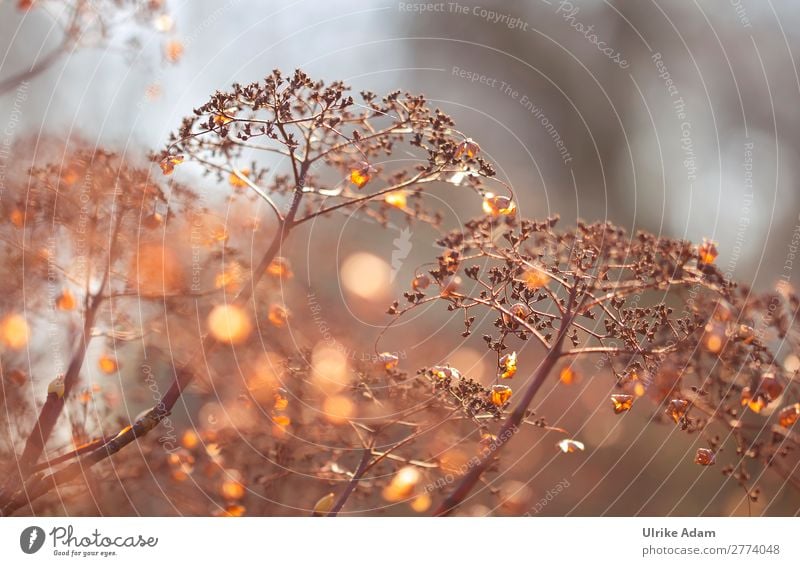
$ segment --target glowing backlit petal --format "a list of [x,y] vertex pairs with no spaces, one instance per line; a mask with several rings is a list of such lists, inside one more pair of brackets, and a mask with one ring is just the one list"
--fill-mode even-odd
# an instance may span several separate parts
[[182,164],[185,158],[181,155],[174,155],[172,156],[168,156],[161,160],[159,164],[164,175],[169,175],[173,172],[176,165]]
[[528,288],[532,290],[535,290],[548,285],[551,279],[549,275],[540,269],[530,268],[524,272],[521,278]]
[[787,407],[786,407],[779,412],[778,417],[780,426],[788,428],[795,424],[800,416],[800,403],[796,403]]
[[618,414],[625,412],[631,409],[634,400],[634,396],[630,395],[622,394],[615,394],[611,396],[611,400],[613,408],[615,413]]
[[289,260],[283,257],[275,257],[270,263],[267,268],[266,273],[271,277],[278,279],[289,279],[293,277],[293,272]]
[[684,418],[689,407],[689,401],[682,399],[671,399],[668,404],[665,413],[677,424]]
[[355,167],[350,170],[350,181],[360,189],[364,187],[373,177],[376,171],[371,165],[365,162],[361,162]]
[[483,211],[487,214],[493,217],[508,216],[514,216],[516,213],[516,205],[512,199],[505,196],[498,196],[491,193],[486,193],[483,202]]
[[698,261],[703,264],[713,264],[718,256],[718,252],[716,243],[705,238],[700,246],[699,244],[697,251],[698,255]]
[[572,439],[564,439],[557,443],[557,447],[564,453],[572,453],[578,451],[584,451],[585,447],[583,443],[579,441]]
[[267,320],[275,327],[280,328],[286,326],[289,318],[289,311],[285,306],[278,304],[273,304],[269,307]]
[[394,191],[387,193],[384,197],[384,201],[391,206],[402,209],[407,206],[407,192],[400,190],[398,191]]
[[480,149],[479,145],[471,138],[467,138],[457,145],[454,156],[455,155],[456,158],[460,158],[465,155],[469,158],[473,158],[479,153]]
[[512,394],[512,390],[510,387],[503,385],[496,385],[492,387],[491,394],[491,400],[492,404],[498,407],[503,407],[510,399]]
[[230,173],[228,180],[230,185],[235,188],[239,189],[248,187],[248,184],[246,180],[242,179],[242,177],[249,178],[250,173],[249,169],[244,168],[244,169],[239,170],[239,174],[234,172]]
[[500,377],[504,379],[510,379],[517,373],[517,352],[511,352],[506,354],[500,358],[499,363],[502,372]]
[[399,363],[399,357],[396,355],[389,352],[384,352],[378,355],[378,362],[387,370],[389,370],[397,367]]

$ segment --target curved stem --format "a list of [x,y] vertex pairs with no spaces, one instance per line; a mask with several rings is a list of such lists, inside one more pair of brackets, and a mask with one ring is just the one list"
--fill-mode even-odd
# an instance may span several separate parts
[[478,463],[469,470],[461,479],[456,487],[435,510],[434,516],[446,516],[453,512],[464,500],[474,488],[484,473],[493,462],[497,453],[508,443],[519,430],[527,414],[530,404],[557,362],[561,354],[563,343],[574,316],[574,303],[576,290],[573,286],[570,293],[569,303],[555,342],[542,361],[535,372],[531,383],[526,390],[522,399],[504,422],[497,437],[497,441],[494,450],[485,452]]

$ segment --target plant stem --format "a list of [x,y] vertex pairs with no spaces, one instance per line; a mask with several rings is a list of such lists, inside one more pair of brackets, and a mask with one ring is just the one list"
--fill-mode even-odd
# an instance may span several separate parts
[[518,431],[527,414],[530,404],[557,362],[560,358],[564,340],[571,325],[575,312],[572,308],[576,291],[574,286],[571,290],[569,303],[555,342],[549,350],[535,372],[531,383],[526,390],[521,400],[502,425],[493,450],[485,452],[478,463],[463,476],[456,487],[435,510],[434,516],[446,516],[453,512],[466,498],[480,480],[483,474],[494,461],[497,453],[502,450]]

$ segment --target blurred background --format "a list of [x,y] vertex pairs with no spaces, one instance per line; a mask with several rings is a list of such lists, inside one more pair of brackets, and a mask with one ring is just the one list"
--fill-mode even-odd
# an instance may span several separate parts
[[[161,147],[180,121],[217,89],[261,79],[272,69],[303,69],[314,78],[345,81],[355,90],[421,92],[455,119],[460,130],[472,136],[515,192],[522,215],[541,218],[558,212],[567,226],[579,219],[603,220],[697,242],[705,237],[719,242],[719,264],[728,276],[764,291],[793,269],[792,233],[800,223],[800,194],[797,189],[800,86],[796,64],[800,10],[792,0],[742,0],[675,2],[660,0],[551,0],[458,2],[197,0],[169,1],[162,6],[172,20],[124,23],[102,48],[68,51],[21,89],[9,89],[0,100],[4,168],[17,141],[49,135],[74,136],[134,154]],[[556,383],[541,395],[537,411],[587,444],[581,455],[556,456],[551,436],[535,435],[508,477],[530,483],[532,501],[548,500],[537,512],[547,515],[794,514],[800,506],[800,498],[776,479],[749,512],[741,489],[714,470],[701,472],[690,462],[696,447],[668,426],[645,426],[652,415],[632,413],[624,424],[597,407],[606,402],[611,380],[585,372],[569,389]],[[431,231],[381,227],[343,216],[296,235],[290,255],[298,275],[297,300],[313,290],[331,319],[347,321],[352,330],[339,340],[370,345],[385,322],[384,306],[405,289],[416,268],[438,254]],[[386,335],[392,349],[406,353],[407,369],[445,361],[488,383],[495,368],[480,339],[459,339],[460,323],[439,307],[421,315],[413,335],[400,328]],[[59,47],[60,33],[47,14],[7,0],[0,3],[0,81],[21,72]],[[450,226],[477,213],[475,202],[445,190],[435,194]],[[222,190],[197,177],[196,183],[212,194]],[[403,258],[397,270],[391,255],[401,246]]]

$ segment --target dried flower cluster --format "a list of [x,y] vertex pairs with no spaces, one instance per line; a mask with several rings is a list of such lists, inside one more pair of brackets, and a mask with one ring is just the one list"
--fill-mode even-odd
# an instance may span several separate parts
[[[2,438],[3,459],[12,463],[0,484],[0,512],[10,514],[58,489],[59,502],[84,493],[94,476],[112,473],[98,464],[111,456],[126,461],[125,484],[157,472],[191,513],[233,516],[287,512],[281,505],[306,508],[311,515],[335,515],[363,504],[407,505],[415,513],[455,511],[478,483],[503,469],[505,445],[524,428],[561,435],[556,447],[567,461],[586,448],[585,439],[548,425],[546,410],[530,410],[538,391],[548,379],[569,386],[585,375],[612,380],[618,390],[597,403],[614,416],[655,410],[663,422],[702,439],[693,461],[700,466],[715,465],[757,499],[760,472],[772,469],[797,486],[792,456],[800,408],[795,389],[798,299],[791,288],[761,296],[728,281],[716,267],[717,247],[712,241],[693,243],[624,230],[609,223],[582,223],[562,229],[557,217],[534,221],[521,216],[512,190],[495,176],[476,141],[456,130],[453,120],[419,96],[395,92],[381,98],[367,91],[352,97],[343,83],[323,84],[298,71],[288,77],[275,70],[263,81],[217,92],[185,120],[150,168],[136,167],[107,152],[73,152],[62,166],[39,167],[17,179],[2,204],[2,239],[8,286],[0,328],[3,356],[3,404],[39,413]],[[496,363],[495,379],[486,384],[446,361],[414,372],[398,352],[384,351],[357,361],[330,342],[313,337],[315,329],[292,300],[291,232],[301,224],[339,211],[366,216],[384,225],[397,218],[428,223],[438,230],[442,252],[431,265],[419,267],[402,298],[388,307],[394,321],[425,305],[440,303],[463,319],[462,336],[479,333]],[[424,206],[424,192],[439,185],[473,196],[477,218],[448,231],[439,213]],[[236,222],[222,222],[212,197],[185,188],[183,174],[203,172],[225,188]],[[32,337],[55,320],[66,362],[58,375],[40,375],[51,353]],[[512,513],[521,511],[518,486],[491,491]],[[98,375],[137,378],[121,392],[90,380]],[[37,412],[25,401],[28,386],[45,398]],[[133,417],[120,409],[120,396],[145,410]],[[267,218],[251,217],[255,200],[266,204]],[[194,428],[181,424],[183,407],[191,407]],[[90,355],[89,343],[103,341],[103,354]],[[287,494],[309,494],[303,501],[280,501]],[[252,241],[266,242],[253,259]],[[122,450],[138,438],[139,450]]]

